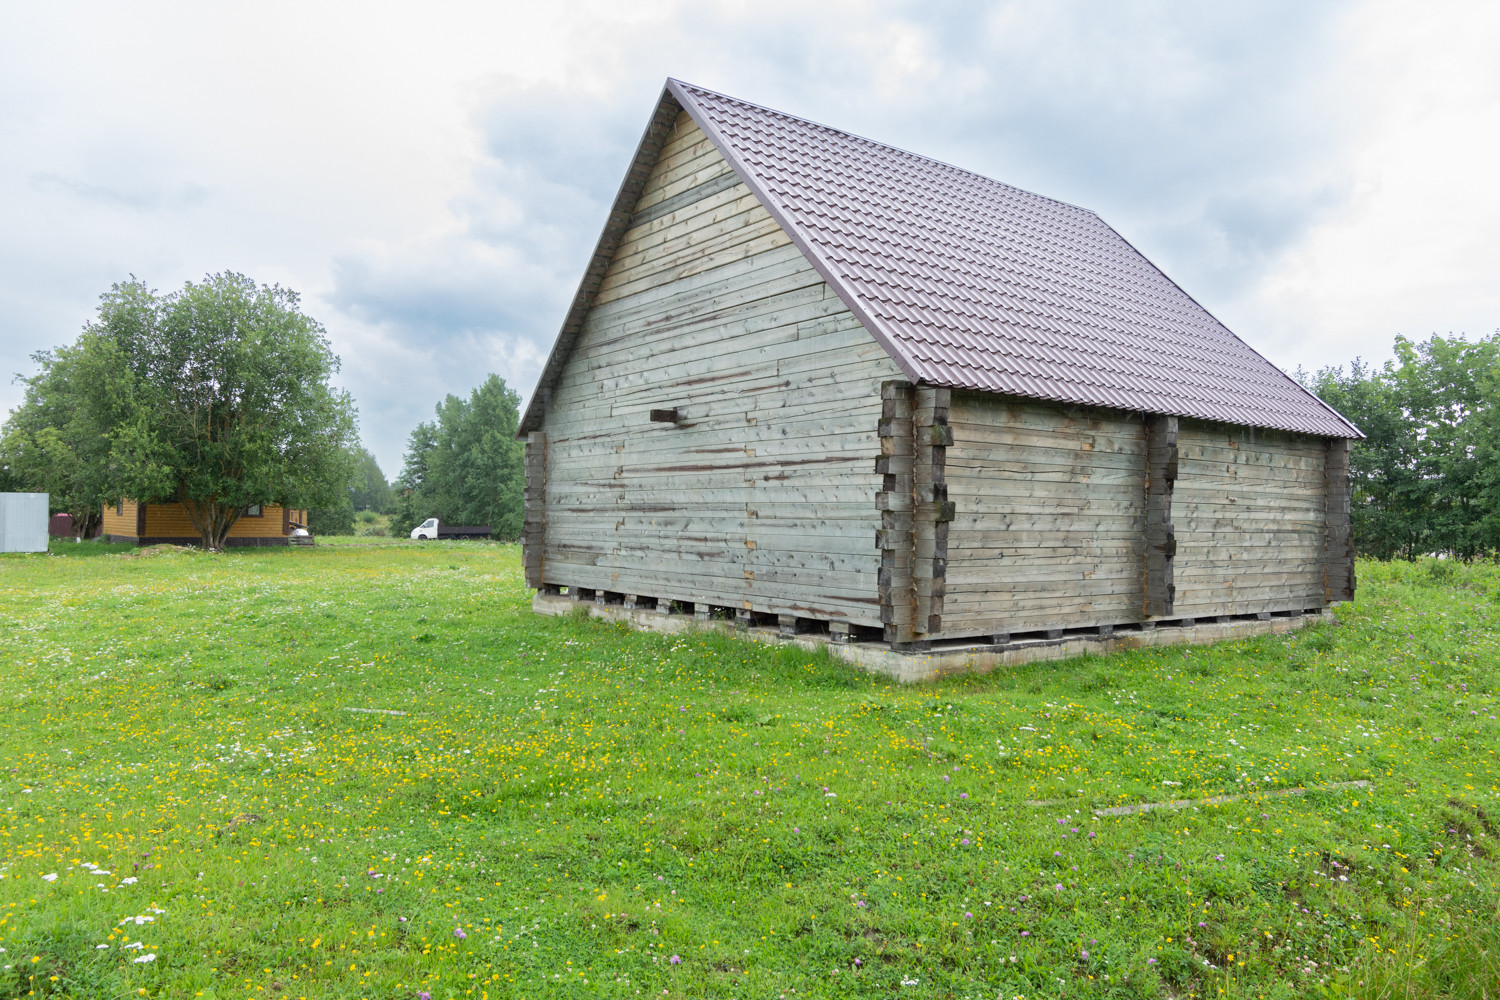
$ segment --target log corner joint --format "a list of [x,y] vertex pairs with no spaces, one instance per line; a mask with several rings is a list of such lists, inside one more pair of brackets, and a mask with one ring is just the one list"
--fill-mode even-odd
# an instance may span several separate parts
[[1172,497],[1179,470],[1178,434],[1180,421],[1176,416],[1148,415],[1146,421],[1145,511],[1146,527],[1142,613],[1147,618],[1171,616],[1175,601],[1174,560],[1178,546],[1172,519]]

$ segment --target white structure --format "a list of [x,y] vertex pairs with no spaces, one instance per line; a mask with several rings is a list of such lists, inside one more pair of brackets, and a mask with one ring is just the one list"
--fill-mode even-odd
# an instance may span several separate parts
[[0,552],[47,552],[48,544],[49,493],[0,493]]

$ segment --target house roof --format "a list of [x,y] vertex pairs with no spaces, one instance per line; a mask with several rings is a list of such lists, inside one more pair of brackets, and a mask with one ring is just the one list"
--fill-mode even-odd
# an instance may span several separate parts
[[521,426],[522,433],[539,427],[542,410],[678,109],[685,109],[838,295],[913,382],[1337,437],[1362,437],[1353,425],[1234,335],[1092,212],[1015,188],[953,166],[687,84],[669,79]]

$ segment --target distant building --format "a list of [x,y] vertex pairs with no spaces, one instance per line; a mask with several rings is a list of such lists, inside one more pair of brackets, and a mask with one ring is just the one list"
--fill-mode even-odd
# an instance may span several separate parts
[[[78,522],[71,513],[52,513],[48,523],[48,532],[50,537],[73,538],[79,537],[80,533]],[[102,530],[102,524],[96,520],[90,534],[86,537],[95,538],[100,537]]]
[[891,147],[671,80],[656,107],[519,429],[527,444],[525,570],[531,588],[635,607],[696,605],[699,615],[776,616],[783,628],[876,638],[916,650],[947,640],[986,640],[1301,613],[1350,598],[1355,587],[1348,521],[1348,448],[1360,431],[1229,331],[1094,213]]
[[[103,515],[103,535],[109,542],[130,542],[143,545],[155,544],[202,545],[201,535],[193,525],[186,508],[182,503],[140,504],[130,500],[123,500],[113,506],[105,507]],[[307,524],[307,511],[271,505],[258,505],[248,509],[231,527],[225,544],[229,546],[263,546],[286,545],[294,529]]]

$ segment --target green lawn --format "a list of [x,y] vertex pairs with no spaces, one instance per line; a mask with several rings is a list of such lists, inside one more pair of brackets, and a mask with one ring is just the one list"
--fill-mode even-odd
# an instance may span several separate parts
[[[514,546],[355,539],[310,549],[82,555],[89,545],[57,545],[52,556],[0,558],[0,997],[668,997],[1493,996],[1500,979],[1496,854],[1500,571],[1444,564],[1361,565],[1361,597],[1337,626],[1209,648],[1174,648],[1028,667],[928,686],[897,687],[820,656],[712,635],[661,637],[585,620],[533,617]],[[1221,805],[1097,818],[1098,807],[1225,794],[1246,796]],[[1364,779],[1371,786],[1287,796],[1276,791]]]

